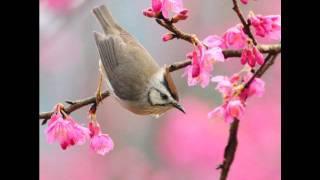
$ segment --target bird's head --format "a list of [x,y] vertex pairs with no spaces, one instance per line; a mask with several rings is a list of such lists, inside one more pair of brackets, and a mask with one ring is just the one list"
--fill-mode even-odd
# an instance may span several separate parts
[[182,112],[185,113],[185,111],[183,107],[179,104],[179,99],[175,84],[174,83],[170,75],[170,73],[167,67],[163,67],[165,68],[162,68],[152,77],[150,81],[150,85],[148,89],[148,96],[147,94],[149,104],[152,106],[162,108],[160,107],[167,108],[167,109],[172,107],[176,108]]

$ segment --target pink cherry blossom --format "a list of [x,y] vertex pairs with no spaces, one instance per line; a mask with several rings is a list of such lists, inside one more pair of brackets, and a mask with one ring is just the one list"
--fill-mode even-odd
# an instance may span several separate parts
[[68,116],[67,120],[68,120],[72,123],[73,129],[71,132],[70,130],[68,135],[70,139],[71,145],[80,145],[84,144],[87,139],[89,138],[89,134],[90,132],[88,128],[84,127],[79,124],[70,116]]
[[54,142],[54,141],[58,141],[60,144],[61,148],[65,150],[68,147],[72,145],[79,145],[84,144],[89,135],[89,131],[87,128],[83,127],[78,124],[73,120],[69,119],[63,119],[61,115],[56,115],[54,122],[50,122],[50,124],[45,131],[47,138],[47,140],[50,144]]
[[264,58],[260,51],[255,47],[251,48],[253,49],[247,48],[243,49],[241,56],[241,64],[243,64],[243,65],[247,63],[250,65],[248,66],[254,67],[256,64],[256,62],[261,65],[263,64],[264,60]]
[[208,113],[208,118],[212,119],[213,118],[225,118],[225,107],[223,106],[219,106],[217,107],[213,110]]
[[[251,96],[255,96],[260,97],[264,94],[265,88],[265,82],[261,79],[256,77],[251,83],[247,89],[246,89],[241,93],[240,98],[244,100],[249,97]],[[250,72],[244,76],[244,82],[248,82],[251,78],[254,75]]]
[[242,29],[243,27],[241,24],[237,24],[237,25],[233,27],[228,29],[224,34],[222,38],[224,42],[223,46],[221,47],[225,48],[229,48],[240,49],[244,48],[247,42],[247,37],[243,31]]
[[222,94],[223,94],[224,97],[228,97],[232,95],[233,93],[233,86],[228,77],[222,76],[216,76],[211,79],[212,82],[217,82],[216,90],[217,90]]
[[182,0],[162,0],[162,13],[165,18],[169,18],[169,11],[171,11],[177,14],[186,9],[183,8],[183,4]]
[[48,126],[49,126],[54,122],[60,118],[62,118],[61,111],[62,108],[63,110],[64,105],[60,103],[59,103],[55,105],[52,111],[53,111],[53,114],[51,116],[49,121],[48,122]]
[[187,54],[186,57],[192,60],[192,62],[191,66],[186,67],[184,75],[187,75],[188,80],[188,84],[189,86],[193,86],[199,83],[200,83],[201,87],[205,87],[209,84],[213,68],[213,64],[216,62],[224,62],[225,60],[222,50],[219,46],[220,44],[221,46],[221,40],[222,39],[217,36],[208,36],[208,37],[204,39],[203,44],[197,46],[197,48],[192,52]]
[[60,143],[61,148],[65,150],[68,147],[72,145],[79,145],[84,144],[89,135],[89,131],[87,128],[83,127],[76,122],[71,116],[69,116],[65,119],[63,119],[61,112],[63,105],[59,103],[54,107],[54,111],[48,123],[48,127],[45,130],[45,135],[46,133],[48,143],[52,143],[56,141]]
[[243,103],[239,100],[237,99],[235,100],[231,100],[220,106],[219,106],[212,111],[208,113],[208,117],[211,118],[223,118],[226,122],[230,123],[233,122],[234,118],[241,118],[242,114],[243,116],[244,107]]
[[243,103],[239,100],[232,100],[228,102],[226,108],[226,112],[227,116],[230,116],[234,118],[239,118],[243,115],[244,107]]
[[206,48],[201,45],[200,44],[192,53],[192,62],[191,66],[186,67],[184,75],[187,75],[188,80],[188,84],[189,86],[193,86],[199,83],[200,83],[201,87],[205,87],[209,84],[212,70],[213,70],[213,61],[212,59],[204,58],[205,52],[206,54]]
[[62,118],[62,116],[60,112],[54,112],[51,117],[49,121],[48,122],[48,126],[49,126],[53,123],[60,118]]
[[187,12],[188,14],[188,10],[183,8],[183,4],[182,0],[152,0],[151,4],[152,4],[151,8],[150,8],[143,10],[143,14],[148,17],[156,17],[161,11],[163,16],[163,17],[167,19],[169,18],[169,12],[172,12],[176,14],[175,18],[175,22],[186,19],[188,17]]
[[204,54],[204,59],[207,59],[212,60],[216,62],[224,62],[225,60],[221,47],[223,43],[223,39],[220,37],[216,35],[209,35],[202,41],[203,45],[205,45],[207,49]]
[[97,153],[101,155],[104,155],[112,150],[114,146],[113,140],[110,138],[108,134],[103,134],[102,135],[100,126],[97,121],[93,121],[89,123],[90,136],[91,136],[90,144],[90,148]]
[[53,142],[57,141],[59,142],[62,149],[65,150],[68,146],[72,144],[72,142],[70,138],[69,137],[70,131],[74,130],[73,129],[72,123],[62,118],[62,116],[58,118],[53,122],[51,123],[50,124],[45,130],[45,135],[46,133],[48,143],[52,144]]
[[247,4],[249,0],[240,0],[243,4]]
[[210,35],[208,36],[201,42],[209,48],[218,47],[220,47],[223,43],[224,42],[222,38],[216,35]]
[[263,37],[269,38],[275,40],[281,40],[281,16],[279,15],[268,15],[270,16],[255,15],[252,13],[250,13],[250,15],[249,19],[251,23],[251,24],[254,28],[256,33],[256,35]]
[[207,50],[206,51],[204,55],[204,59],[213,60],[211,61],[218,62],[224,62],[225,60],[222,49],[218,47],[213,47]]
[[[248,87],[244,88],[245,83],[248,83],[251,78],[253,74],[245,69],[241,72],[248,72],[244,75],[240,76],[240,73],[234,74],[230,77],[224,76],[215,76],[210,80],[217,83],[216,89],[222,94],[223,98],[223,104],[215,109],[208,113],[208,118],[215,118],[219,117],[224,119],[227,122],[232,122],[234,118],[239,118],[243,115],[244,109],[244,103],[248,97],[255,95],[261,97],[264,92],[265,82],[258,78],[255,78]],[[240,94],[238,93],[240,90]]]
[[223,96],[225,98],[231,97],[235,91],[234,86],[237,85],[237,84],[240,79],[240,78],[239,74],[235,74],[230,77],[232,78],[230,78],[226,76],[216,76],[211,79],[212,82],[216,82],[217,83],[216,90],[218,90]]

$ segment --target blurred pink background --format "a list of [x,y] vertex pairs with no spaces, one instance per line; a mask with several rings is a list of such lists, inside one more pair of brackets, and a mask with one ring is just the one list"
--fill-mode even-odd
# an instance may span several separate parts
[[[44,131],[45,126],[40,126],[40,180],[152,180],[214,180],[219,178],[219,171],[215,169],[222,161],[224,148],[228,137],[228,124],[219,119],[207,119],[207,113],[222,102],[220,94],[214,90],[214,83],[203,89],[198,86],[188,88],[186,79],[181,77],[183,70],[172,73],[187,113],[186,116],[179,111],[171,110],[158,119],[134,115],[122,108],[111,97],[104,100],[97,113],[97,118],[101,125],[103,131],[107,133],[114,139],[115,149],[105,156],[98,155],[89,150],[88,144],[72,147],[63,152],[57,144],[50,145],[46,142]],[[107,5],[119,23],[139,40],[160,64],[167,64],[184,59],[186,53],[192,49],[192,45],[180,40],[175,40],[165,43],[161,42],[161,35],[167,32],[153,20],[142,16],[142,9],[150,6],[152,0],[89,0],[40,0],[40,111],[48,111],[58,102],[71,99],[72,100],[94,95],[98,81],[98,55],[91,31],[102,31],[90,11],[93,7],[103,4]],[[248,100],[245,116],[241,119],[238,136],[239,144],[234,162],[231,168],[228,180],[279,180],[281,175],[281,117],[280,93],[281,87],[281,61],[279,56],[275,64],[262,78],[266,83],[266,93],[262,98],[253,97]],[[202,39],[211,34],[222,35],[225,30],[239,22],[238,18],[232,10],[231,0],[222,1],[218,0],[185,0],[183,5],[190,10],[190,16],[187,21],[178,23],[178,27],[187,32],[194,33]],[[251,0],[247,6],[239,4],[246,15],[251,9],[257,14],[267,15],[274,14],[280,14],[281,5],[280,0]],[[215,65],[214,75],[229,75],[240,70],[241,66],[238,58],[225,63]],[[88,107],[71,114],[82,123],[86,125]],[[262,40],[258,38],[259,43],[274,43]]]

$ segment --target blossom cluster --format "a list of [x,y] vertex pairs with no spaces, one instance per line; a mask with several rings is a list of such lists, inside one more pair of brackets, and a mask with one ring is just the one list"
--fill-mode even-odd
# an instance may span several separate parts
[[95,119],[91,120],[88,126],[88,128],[81,125],[74,120],[71,116],[64,113],[63,108],[63,104],[58,103],[54,108],[52,116],[48,122],[48,126],[45,130],[46,135],[48,143],[52,144],[54,142],[58,142],[63,150],[65,150],[69,147],[76,145],[81,145],[85,143],[88,138],[90,141],[90,148],[94,151],[99,154],[104,155],[113,149],[114,144],[112,140],[108,134],[102,134],[100,126]]
[[180,20],[184,20],[187,19],[188,15],[188,10],[184,8],[183,9],[183,4],[182,0],[152,0],[152,6],[144,10],[143,9],[143,14],[148,17],[159,17],[161,14],[164,18],[168,19],[169,17],[169,12],[171,12],[175,13],[174,17],[172,18],[172,22],[176,23],[177,22]]
[[[245,107],[245,102],[248,97],[255,96],[261,97],[265,90],[265,82],[259,78],[255,77],[247,88],[244,84],[249,82],[253,75],[251,72],[243,71],[244,72],[234,74],[230,77],[224,76],[216,76],[211,79],[211,81],[217,83],[216,90],[222,94],[223,100],[223,104],[219,106],[212,111],[208,113],[208,117],[211,118],[218,117],[222,118],[227,122],[232,122],[234,118],[241,118]],[[241,74],[246,73],[243,75]]]
[[[186,57],[191,60],[191,65],[186,67],[183,76],[187,77],[187,82],[189,86],[199,85],[203,88],[207,87],[212,82],[218,83],[216,89],[223,95],[223,104],[209,113],[209,118],[219,116],[224,118],[227,122],[231,122],[235,118],[240,118],[243,113],[245,106],[245,100],[249,97],[255,95],[260,96],[263,94],[265,85],[264,81],[259,78],[254,78],[246,88],[245,85],[253,75],[250,71],[250,68],[242,77],[239,72],[230,77],[222,76],[218,76],[212,77],[214,63],[227,61],[223,53],[223,49],[241,50],[240,64],[253,68],[257,65],[264,65],[264,56],[253,42],[253,41],[244,30],[244,24],[236,24],[236,25],[226,30],[221,36],[215,35],[210,35],[205,38],[199,43],[193,43],[194,49],[190,52],[186,54]],[[144,15],[151,18],[164,18],[169,20],[173,23],[187,19],[188,10],[183,7],[182,0],[151,0],[152,7],[149,8],[143,11]],[[281,17],[278,15],[267,15],[269,16],[256,15],[250,10],[247,21],[249,26],[253,27],[256,35],[266,39],[281,40]],[[162,36],[164,43],[177,37],[172,33],[167,33]],[[169,16],[170,11],[176,14],[170,20]],[[244,4],[248,4],[249,0],[240,0]]]

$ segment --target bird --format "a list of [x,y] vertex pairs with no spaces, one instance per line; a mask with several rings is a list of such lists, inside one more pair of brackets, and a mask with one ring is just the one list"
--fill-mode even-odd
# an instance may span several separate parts
[[179,99],[177,89],[170,74],[168,66],[164,65],[162,68],[158,64],[146,49],[141,45],[139,41],[117,23],[108,8],[104,5],[101,5],[92,9],[92,12],[103,29],[103,33],[93,31],[93,34],[100,58],[99,63],[100,71],[101,75],[105,78],[107,87],[111,93],[120,104],[124,108],[135,114],[142,115],[151,115],[158,117],[170,109],[175,108],[185,113],[183,106],[179,103]]

